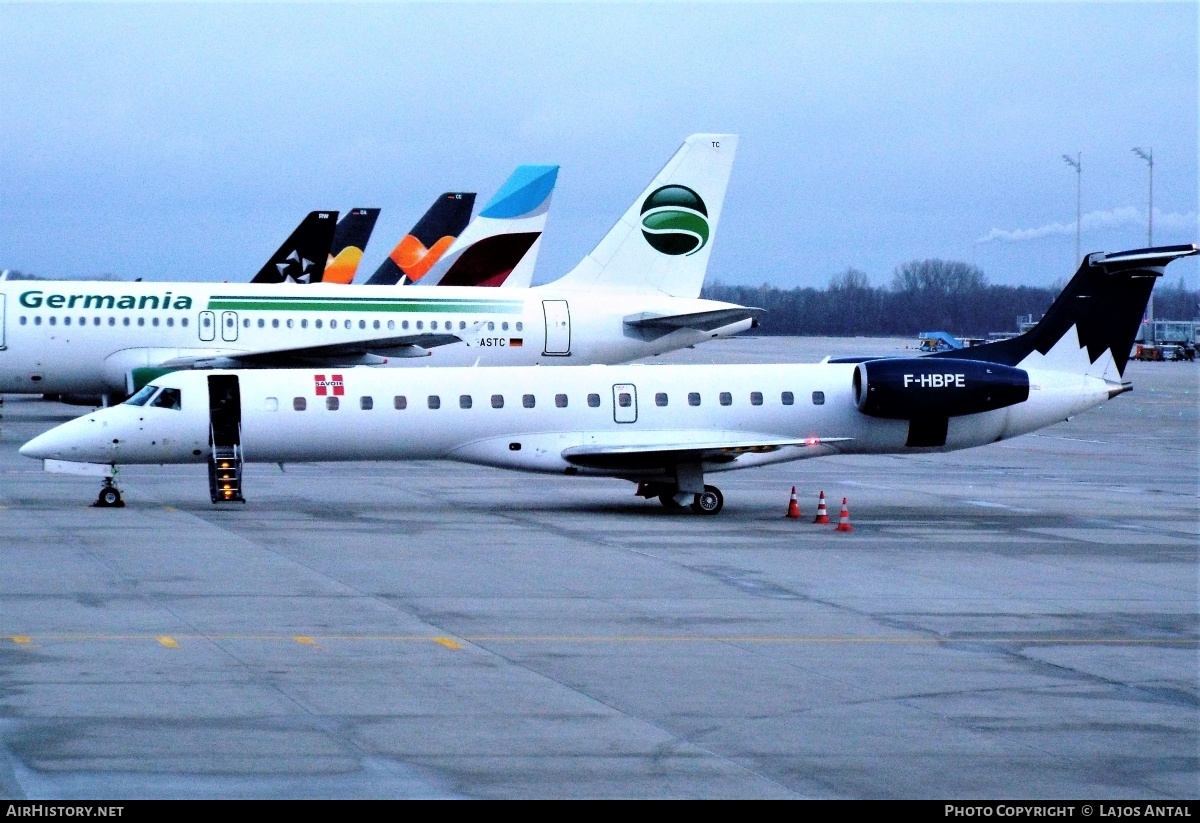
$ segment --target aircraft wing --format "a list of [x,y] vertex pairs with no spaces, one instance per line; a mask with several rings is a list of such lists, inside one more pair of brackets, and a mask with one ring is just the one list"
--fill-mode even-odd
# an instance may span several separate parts
[[853,440],[848,437],[779,438],[732,433],[727,436],[713,432],[695,433],[679,432],[648,432],[644,442],[594,442],[565,449],[561,454],[568,462],[581,467],[610,470],[642,470],[687,463],[730,463],[745,455],[771,453],[787,448],[812,449],[812,457],[826,455],[837,450],[836,444]]
[[457,335],[424,333],[313,346],[246,352],[237,352],[212,356],[174,358],[159,364],[164,368],[186,368],[199,369],[222,368],[275,368],[321,366],[380,365],[390,358],[427,356],[431,348],[462,341]]
[[691,329],[703,331],[709,331],[744,320],[754,320],[766,310],[760,308],[746,307],[670,315],[657,315],[649,313],[641,313],[623,318],[624,325],[641,339],[651,341],[679,329]]

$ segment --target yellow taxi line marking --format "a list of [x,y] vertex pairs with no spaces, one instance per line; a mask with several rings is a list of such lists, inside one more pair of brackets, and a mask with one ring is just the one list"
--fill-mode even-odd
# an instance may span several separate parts
[[169,636],[159,636],[155,638],[161,645],[167,648],[178,648],[179,644],[175,639]]
[[31,638],[28,636],[20,635],[16,635],[11,637],[12,642],[18,644],[28,644],[31,642]]
[[460,644],[456,642],[452,639],[447,637],[436,637],[433,641],[451,650],[459,650],[463,648]]
[[174,506],[166,505],[164,505],[163,508],[164,511],[174,511],[176,510]]
[[315,645],[316,641],[312,637],[308,636],[293,636],[294,641],[300,644],[311,645]]

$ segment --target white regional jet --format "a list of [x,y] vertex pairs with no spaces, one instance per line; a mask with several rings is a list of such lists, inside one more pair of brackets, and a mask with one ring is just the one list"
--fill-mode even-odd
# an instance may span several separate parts
[[532,472],[621,478],[637,482],[644,497],[656,496],[669,508],[689,503],[699,513],[716,514],[723,506],[721,491],[705,483],[705,474],[824,455],[941,452],[988,444],[1042,428],[1109,400],[1132,387],[1120,380],[1153,283],[1171,260],[1198,252],[1195,245],[1090,255],[1034,330],[1011,340],[923,357],[829,361],[816,364],[751,366],[587,366],[570,369],[518,368],[436,368],[401,371],[380,369],[178,372],[157,378],[123,405],[100,410],[51,430],[22,447],[24,456],[91,465],[107,476],[99,504],[120,505],[120,496],[110,479],[118,464],[208,463],[212,502],[242,501],[242,462],[445,459]]
[[39,281],[0,281],[0,392],[126,397],[155,375],[183,368],[255,368],[309,366],[322,370],[362,365],[556,365],[621,362],[673,350],[750,329],[758,310],[699,298],[738,140],[735,135],[692,135],[687,140],[613,228],[571,272],[551,284],[525,289],[497,290],[449,286],[425,290],[366,285],[349,290],[337,284],[296,284]]

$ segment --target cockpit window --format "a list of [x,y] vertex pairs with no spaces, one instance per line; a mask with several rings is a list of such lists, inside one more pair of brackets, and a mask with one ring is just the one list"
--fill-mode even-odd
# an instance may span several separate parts
[[181,390],[174,388],[164,388],[153,400],[150,405],[154,407],[172,409],[177,410],[181,410]]
[[135,406],[144,406],[155,393],[159,391],[160,387],[151,384],[145,386],[127,400],[124,403]]

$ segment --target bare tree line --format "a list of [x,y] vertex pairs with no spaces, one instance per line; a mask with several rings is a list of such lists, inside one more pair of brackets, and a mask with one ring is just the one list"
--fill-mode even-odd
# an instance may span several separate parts
[[[702,297],[763,308],[767,312],[760,320],[761,334],[832,336],[914,336],[923,331],[944,330],[962,337],[985,337],[994,332],[1016,332],[1018,316],[1032,314],[1035,320],[1045,312],[1064,284],[1043,288],[989,284],[985,273],[979,267],[959,261],[927,259],[911,261],[897,267],[889,287],[873,287],[865,272],[852,268],[833,276],[825,289],[806,287],[783,289],[765,284],[758,286],[735,286],[715,281],[705,286]],[[1185,289],[1182,277],[1174,287],[1159,283],[1154,292],[1157,319],[1190,319],[1199,316],[1200,291]]]

